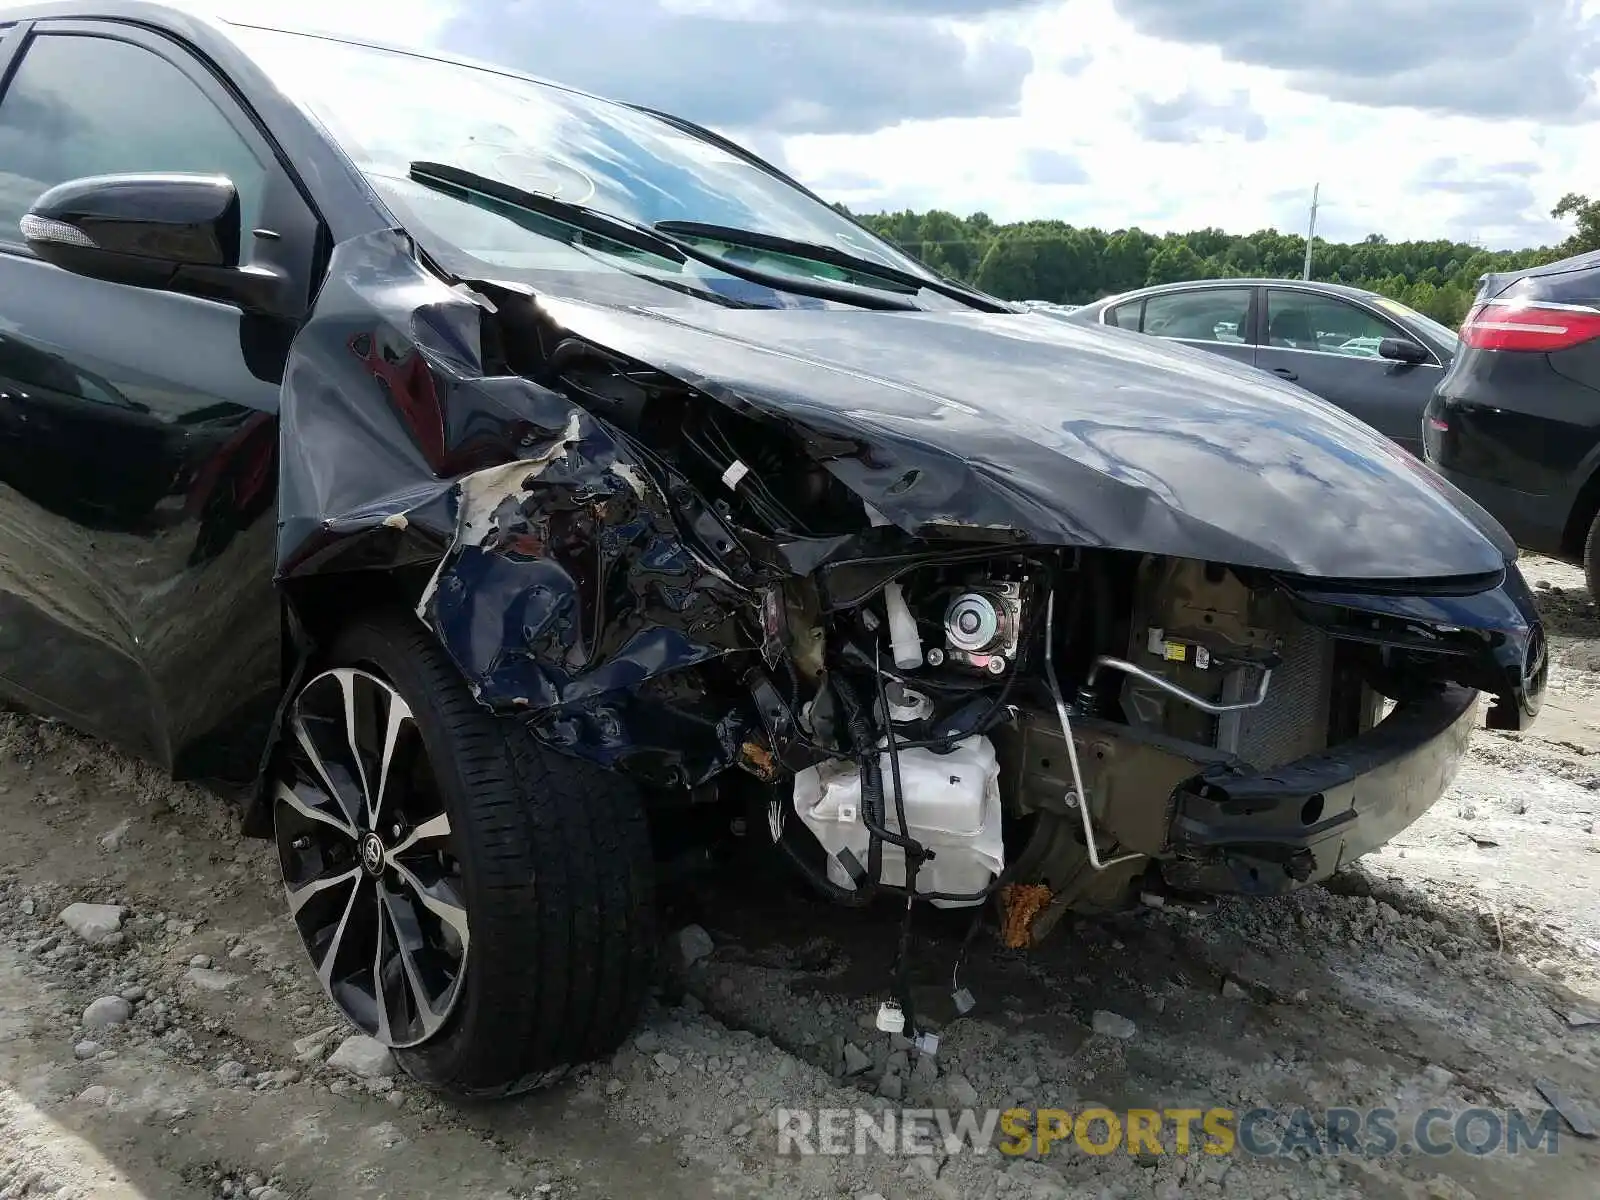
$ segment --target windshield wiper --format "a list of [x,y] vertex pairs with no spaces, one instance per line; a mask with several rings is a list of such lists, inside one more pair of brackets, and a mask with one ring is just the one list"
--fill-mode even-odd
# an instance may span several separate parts
[[808,242],[734,227],[690,221],[669,220],[655,223],[652,227],[655,232],[675,238],[701,238],[739,247],[761,250],[816,262],[882,281],[896,290],[911,293],[925,289],[995,312],[1008,311],[991,298],[976,292],[955,281],[917,274],[825,244]]
[[443,164],[419,161],[410,164],[409,179],[466,200],[473,192],[506,205],[552,219],[575,229],[600,236],[619,244],[659,256],[679,265],[687,261],[686,255],[669,238],[658,235],[646,228],[608,214],[547,195],[520,188],[468,170]]
[[870,259],[854,255],[824,244],[817,244],[739,228],[699,222],[670,220],[655,223],[652,228],[656,233],[677,238],[707,239],[737,247],[765,251],[820,263],[868,277],[897,291],[912,294],[931,284],[930,280]]
[[408,173],[410,180],[468,201],[473,193],[505,205],[545,217],[575,229],[602,237],[616,244],[644,251],[680,265],[691,259],[725,273],[769,288],[870,309],[893,311],[920,311],[911,299],[848,283],[804,278],[739,263],[675,236],[668,230],[654,229],[602,211],[522,188],[462,168],[425,161],[411,162]]

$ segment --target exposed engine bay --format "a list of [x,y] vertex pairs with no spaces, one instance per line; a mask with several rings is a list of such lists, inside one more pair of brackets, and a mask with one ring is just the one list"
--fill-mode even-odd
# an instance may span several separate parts
[[[1000,897],[1008,941],[1029,945],[1067,913],[1149,904],[1199,907],[1218,892],[1272,894],[1324,878],[1404,827],[1443,792],[1463,757],[1479,691],[1492,694],[1489,723],[1519,729],[1537,712],[1545,681],[1543,634],[1530,595],[1505,550],[1376,438],[1318,410],[1296,415],[1292,454],[1257,500],[1264,470],[1241,460],[1220,426],[1165,453],[1211,456],[1163,479],[1159,421],[1133,410],[1166,402],[1153,391],[1117,394],[1140,434],[1122,468],[1085,465],[1104,449],[1033,431],[1085,426],[1066,377],[1032,403],[1063,408],[1054,425],[1009,431],[1004,404],[951,399],[830,363],[677,324],[670,318],[543,299],[508,285],[439,283],[394,238],[340,245],[330,285],[292,357],[283,420],[299,460],[285,463],[279,561],[289,603],[314,628],[319,577],[381,567],[393,572],[482,705],[526,725],[545,745],[631,775],[650,795],[658,828],[689,827],[688,813],[736,811],[743,835],[766,836],[817,891],[847,906],[887,895],[957,909]],[[1182,389],[1215,384],[1242,441],[1284,402],[1201,363],[1156,364]],[[394,433],[369,485],[317,464],[329,429],[368,428],[381,405]],[[1389,566],[1351,523],[1411,510],[1421,534]],[[1261,511],[1309,480],[1344,505],[1340,523]],[[979,334],[910,317],[872,326],[937,351],[937,338]],[[366,313],[398,305],[392,327],[373,330]],[[1183,497],[1203,471],[1204,513]],[[822,324],[833,348],[847,325]],[[317,490],[339,475],[340,496]]]
[[[778,699],[795,723],[768,728],[786,763],[798,764],[790,799],[772,800],[773,835],[800,842],[790,825],[796,817],[825,853],[826,887],[844,900],[873,889],[905,887],[905,856],[932,852],[913,875],[918,894],[941,907],[980,904],[1000,879],[1050,888],[1052,919],[1067,908],[1114,908],[1137,896],[1136,883],[1152,901],[1177,892],[1163,883],[1160,863],[1184,857],[1172,829],[1180,786],[1208,769],[1231,764],[1266,772],[1371,731],[1389,704],[1367,678],[1381,668],[1381,652],[1339,643],[1300,618],[1276,587],[1252,587],[1231,568],[1199,562],[1086,552],[914,566],[859,605],[790,631],[791,644],[822,643],[823,650],[789,657]],[[1311,875],[1287,852],[1261,890],[1279,890]],[[815,612],[815,598],[786,599],[785,615]]]
[[[995,549],[1009,530],[963,530],[940,547],[906,537],[839,483],[788,430],[727,408],[654,373],[630,373],[612,358],[565,340],[552,355],[589,405],[669,455],[743,546],[791,560],[824,545],[832,561],[765,587],[762,604],[762,664],[745,674],[765,735],[747,744],[740,764],[772,786],[766,824],[773,839],[822,891],[845,904],[904,890],[943,908],[979,905],[1004,883],[1046,887],[1052,900],[1030,927],[1040,937],[1063,911],[1180,901],[1186,882],[1217,891],[1203,864],[1229,853],[1217,847],[1186,847],[1177,819],[1181,788],[1207,773],[1268,772],[1366,735],[1400,701],[1462,683],[1495,691],[1504,681],[1463,657],[1459,628],[1410,626],[1411,643],[1386,641],[1382,630],[1406,631],[1406,622],[1360,616],[1361,635],[1312,623],[1327,614],[1266,572],[1208,561],[1098,549]],[[1336,869],[1292,841],[1250,844],[1249,863],[1229,890],[1280,891]],[[1302,830],[1340,821],[1325,798],[1295,805]],[[863,553],[873,536],[899,553]]]

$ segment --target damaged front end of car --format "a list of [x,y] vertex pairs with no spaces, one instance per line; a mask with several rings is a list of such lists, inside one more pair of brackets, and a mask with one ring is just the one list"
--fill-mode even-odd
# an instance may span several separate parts
[[[1464,755],[1479,692],[1493,695],[1490,723],[1519,728],[1537,711],[1545,679],[1543,635],[1530,594],[1495,538],[1452,516],[1457,501],[1372,449],[1353,423],[1316,409],[1274,479],[1279,497],[1315,482],[1344,512],[1248,512],[1264,471],[1237,441],[1276,446],[1268,384],[1132,343],[1089,343],[1097,331],[1011,331],[1031,316],[986,316],[983,336],[1006,351],[974,388],[1094,389],[1112,356],[1153,376],[1144,393],[1124,386],[1117,421],[1063,413],[1053,444],[1028,431],[1005,443],[995,422],[1027,420],[1028,395],[987,410],[875,370],[869,355],[844,368],[837,345],[868,319],[876,355],[896,338],[919,338],[928,379],[974,330],[908,315],[852,314],[780,347],[735,330],[545,298],[522,286],[442,280],[398,232],[339,245],[314,317],[296,340],[284,389],[279,576],[303,661],[347,598],[385,592],[415,608],[483,705],[528,727],[547,746],[632,775],[656,801],[661,823],[696,805],[735,805],[822,894],[854,906],[886,892],[959,908],[1004,891],[1007,938],[1028,945],[1067,911],[1194,903],[1214,892],[1277,893],[1323,878],[1403,828],[1444,791]],[[1350,522],[1407,518],[1428,547],[1365,575]],[[1139,411],[1208,370],[1213,391],[1172,401],[1211,415],[1210,441]],[[1081,354],[1083,377],[1030,372],[1029,355]],[[1217,516],[1173,481],[1207,469]]]

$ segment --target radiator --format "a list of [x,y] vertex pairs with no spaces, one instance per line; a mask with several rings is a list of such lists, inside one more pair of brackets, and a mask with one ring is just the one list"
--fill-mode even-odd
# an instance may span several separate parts
[[[1265,702],[1259,707],[1225,715],[1217,720],[1216,746],[1234,753],[1257,769],[1271,768],[1326,748],[1330,711],[1334,641],[1317,629],[1295,620],[1284,633],[1281,665],[1274,670]],[[1243,699],[1259,678],[1253,670],[1236,671],[1224,687],[1223,698],[1228,701]]]

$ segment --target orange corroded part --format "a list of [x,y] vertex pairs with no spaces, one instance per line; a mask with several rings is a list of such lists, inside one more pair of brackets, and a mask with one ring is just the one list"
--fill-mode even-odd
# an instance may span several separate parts
[[1031,943],[1031,927],[1036,915],[1051,901],[1052,893],[1048,886],[1040,884],[1008,884],[1001,889],[1001,902],[1003,914],[1002,936],[1006,946],[1015,949],[1027,948]]
[[744,767],[759,778],[769,783],[777,778],[778,772],[771,751],[754,741],[745,741],[741,747],[741,762]]

